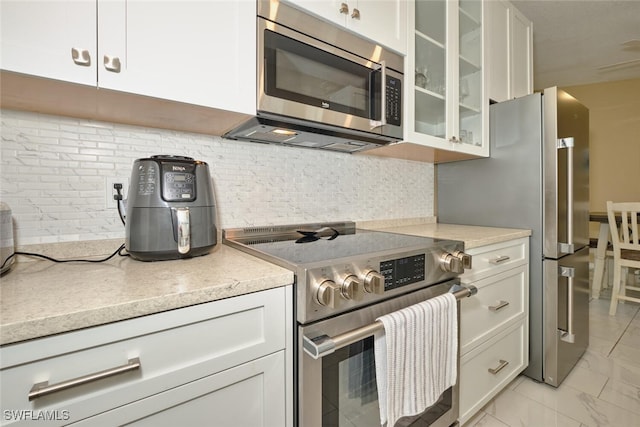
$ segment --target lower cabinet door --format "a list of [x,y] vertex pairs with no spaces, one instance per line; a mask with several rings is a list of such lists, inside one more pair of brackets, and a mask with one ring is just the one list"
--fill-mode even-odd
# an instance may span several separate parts
[[110,425],[129,425],[154,427],[195,426],[249,426],[253,427],[268,426],[285,426],[285,361],[284,350],[183,385],[81,421],[72,425],[83,426]]
[[460,366],[460,422],[463,423],[470,419],[477,411],[499,392],[521,372],[526,368],[528,361],[528,323],[526,319],[499,333],[481,346],[474,349],[461,357]]

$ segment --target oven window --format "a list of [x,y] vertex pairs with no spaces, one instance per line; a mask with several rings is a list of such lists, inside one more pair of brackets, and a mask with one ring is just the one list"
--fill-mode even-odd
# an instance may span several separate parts
[[[285,36],[265,29],[264,39],[265,81],[265,92],[269,95],[309,105],[354,115],[374,120],[380,115],[379,106],[372,115],[372,101],[379,97],[372,88],[380,87],[380,72]],[[379,105],[379,99],[374,103]]]
[[[322,359],[322,427],[368,427],[380,425],[374,354],[374,341],[373,336],[338,350]],[[452,388],[444,392],[438,401],[419,416],[403,418],[397,422],[395,427],[418,426],[429,426],[451,409],[452,401]]]

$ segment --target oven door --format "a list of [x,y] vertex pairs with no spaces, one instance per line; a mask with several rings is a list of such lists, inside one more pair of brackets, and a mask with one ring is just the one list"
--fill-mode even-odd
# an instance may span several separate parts
[[395,136],[401,128],[400,97],[402,75],[386,67],[384,61],[377,63],[350,53],[262,18],[258,18],[258,83],[257,106],[258,114],[266,113],[378,134]]
[[[338,316],[312,324],[298,327],[298,348],[297,352],[298,372],[297,414],[299,426],[312,427],[347,426],[365,427],[379,426],[380,422],[375,368],[373,334],[317,359],[306,352],[303,348],[304,337],[312,339],[322,335],[333,337],[355,329],[374,324],[376,318],[448,292],[459,290],[458,280],[452,280]],[[448,427],[456,423],[459,415],[458,400],[458,383],[441,394],[438,402],[418,416],[402,418],[395,426],[419,426]]]

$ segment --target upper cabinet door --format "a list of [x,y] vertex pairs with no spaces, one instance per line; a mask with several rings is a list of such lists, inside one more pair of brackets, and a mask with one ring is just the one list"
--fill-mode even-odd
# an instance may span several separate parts
[[499,102],[527,95],[533,93],[533,82],[532,23],[507,0],[494,0],[486,3],[488,12],[487,51],[488,84],[489,98],[494,101]]
[[533,93],[533,35],[532,22],[518,10],[514,8],[512,10],[512,25],[510,38],[512,42],[511,73],[511,93],[513,99]]
[[355,32],[396,51],[403,54],[407,53],[407,32],[406,28],[407,10],[407,0],[351,0],[348,5],[352,6],[347,18],[347,27],[351,29]]
[[488,95],[491,100],[498,102],[504,101],[510,99],[510,66],[509,41],[510,17],[511,11],[509,3],[503,0],[496,0],[487,2],[487,70],[488,76],[487,81],[488,89]]
[[[484,121],[487,116],[483,111],[488,108],[486,96],[484,77],[483,42],[483,3],[479,0],[460,0],[458,10],[458,87],[457,93],[458,107],[457,122],[454,120],[454,136],[456,135],[466,151],[476,154],[488,154],[488,144],[485,132],[487,128]],[[487,147],[486,152],[483,147]]]
[[153,2],[137,0],[120,1],[100,0],[98,4],[98,51],[100,56],[98,67],[99,87],[198,105],[255,114],[256,72],[256,35],[255,4],[248,2],[207,2],[203,1]]
[[10,0],[2,0],[0,4],[1,30],[1,42],[0,69],[87,85],[96,85],[96,33],[96,0],[56,1],[37,2]]
[[485,90],[484,55],[484,3],[480,0],[416,0],[409,5],[413,8],[413,17],[410,11],[409,27],[415,30],[409,42],[408,66],[405,75],[406,97],[405,140],[411,144],[475,156],[488,156],[488,101]]
[[344,27],[379,44],[403,54],[407,52],[407,32],[406,28],[407,6],[407,0],[284,0],[289,3],[307,11],[325,20]]

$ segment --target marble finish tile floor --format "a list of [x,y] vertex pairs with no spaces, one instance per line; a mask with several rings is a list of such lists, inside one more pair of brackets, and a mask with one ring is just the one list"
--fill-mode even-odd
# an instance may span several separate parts
[[640,304],[627,302],[618,305],[618,312],[614,318],[608,314],[610,300],[605,293],[599,300],[590,300],[590,346],[571,373],[557,389],[547,385],[538,383],[521,375],[462,427],[640,427]]

